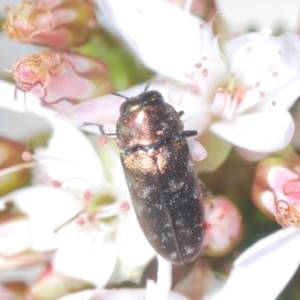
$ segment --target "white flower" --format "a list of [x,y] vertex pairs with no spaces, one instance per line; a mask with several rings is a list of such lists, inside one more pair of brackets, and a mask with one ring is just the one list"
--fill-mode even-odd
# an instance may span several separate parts
[[300,242],[300,230],[293,228],[280,230],[261,240],[242,253],[234,263],[231,272],[222,289],[212,297],[204,298],[207,300],[222,300],[226,299],[237,300],[241,299],[246,300],[257,299],[272,300],[276,299],[289,281],[299,266],[300,258],[299,252]]
[[[28,110],[45,117],[53,128],[53,134],[46,148],[40,149],[35,153],[34,181],[36,185],[14,191],[1,199],[1,203],[12,200],[20,212],[28,215],[27,225],[30,229],[21,243],[15,244],[13,238],[8,239],[12,248],[6,247],[11,255],[29,248],[36,251],[45,251],[56,250],[53,262],[55,268],[64,274],[90,282],[100,287],[104,286],[112,276],[116,263],[120,262],[123,268],[119,274],[114,275],[114,280],[138,280],[144,267],[154,255],[154,251],[147,242],[138,224],[134,213],[117,154],[112,147],[108,146],[100,148],[96,152],[93,143],[83,133],[67,123],[57,118],[52,111],[41,106],[35,97],[27,95]],[[23,101],[13,101],[14,89],[12,85],[0,81],[0,87],[3,99],[0,105],[0,110],[5,115],[5,107],[26,113]],[[50,185],[53,180],[62,183],[60,187],[54,188]],[[105,160],[108,172],[104,172],[104,168],[99,158]],[[3,126],[8,132],[10,128],[3,117]],[[11,232],[18,231],[16,225]],[[53,231],[61,226],[57,234]],[[4,228],[4,232],[9,232],[9,228]],[[26,230],[25,226],[19,230]],[[20,235],[15,234],[15,239]]]
[[[278,38],[258,32],[247,34],[229,41],[223,51],[220,47],[219,38],[212,34],[210,27],[194,17],[174,6],[161,0],[152,1],[134,0],[126,1],[126,4],[119,0],[103,1],[97,1],[106,20],[127,41],[137,54],[148,67],[171,81],[181,88],[172,91],[182,96],[182,101],[187,103],[185,112],[189,109],[189,101],[198,101],[199,105],[197,110],[190,111],[189,117],[195,120],[194,124],[199,123],[193,129],[198,131],[200,138],[207,150],[214,148],[222,149],[225,157],[229,151],[228,145],[232,144],[245,150],[260,153],[274,152],[286,146],[291,140],[294,130],[294,124],[288,110],[299,95],[300,73],[299,55],[300,39],[297,34],[285,34]],[[227,142],[218,141],[219,145],[209,145],[216,135]],[[205,129],[209,129],[209,135]]]

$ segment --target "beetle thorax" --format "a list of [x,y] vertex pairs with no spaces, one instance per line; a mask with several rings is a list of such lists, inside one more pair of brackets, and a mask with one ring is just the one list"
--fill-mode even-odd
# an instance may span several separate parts
[[120,148],[125,150],[140,146],[148,146],[159,143],[166,139],[179,134],[183,129],[183,124],[175,109],[166,103],[158,105],[141,106],[127,114],[121,115],[117,123],[117,128],[118,144]]

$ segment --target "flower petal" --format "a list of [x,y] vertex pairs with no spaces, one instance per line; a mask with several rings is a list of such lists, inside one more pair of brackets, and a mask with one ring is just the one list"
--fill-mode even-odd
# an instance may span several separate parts
[[[0,272],[0,282],[7,281],[9,278],[7,269],[8,270],[11,270],[11,278],[12,281],[16,279],[16,273],[18,273],[18,280],[25,282],[32,283],[36,279],[37,273],[41,273],[44,268],[44,263],[48,262],[48,258],[46,254],[42,253],[34,252],[30,251],[26,251],[12,257],[0,256],[0,270],[6,270],[5,272]],[[37,272],[32,272],[32,271],[37,269]],[[32,274],[29,276],[28,274]],[[20,270],[15,270],[18,269]]]
[[[215,170],[225,161],[229,154],[231,149],[232,149],[231,144],[226,141],[208,130],[207,130],[196,139],[203,145],[206,150],[208,154],[207,158],[202,161],[195,161],[194,163],[197,171],[206,172],[211,172]],[[193,151],[192,154],[193,156]]]
[[290,80],[266,94],[263,101],[259,105],[260,109],[267,106],[271,101],[281,106],[286,108],[290,108],[294,103],[299,96],[300,74],[300,54],[299,56],[300,48],[300,37],[298,34],[290,33],[286,33],[279,37],[282,45],[281,57],[282,61],[285,65],[297,74]]
[[[145,299],[146,292],[145,289],[122,289],[106,290],[102,290],[87,290],[72,294],[63,297],[58,300],[83,300],[81,299],[89,300],[103,300],[101,299],[110,300],[141,300]],[[190,300],[184,296],[172,291],[170,291],[169,297],[165,300]]]
[[94,230],[84,230],[71,235],[70,234],[69,229],[67,234],[62,234],[60,246],[54,258],[53,264],[55,269],[56,270],[66,275],[92,283],[99,287],[105,286],[111,276],[115,266],[116,258],[115,246],[112,240],[103,236],[99,228]]
[[222,121],[212,124],[210,128],[213,132],[233,144],[251,151],[264,153],[277,151],[285,147],[290,142],[294,132],[294,123],[290,114],[286,110],[274,107],[266,111],[254,114],[250,114],[237,117],[231,121]]
[[192,156],[193,160],[197,161],[201,161],[207,158],[207,152],[205,148],[196,140],[192,139],[188,139],[188,143],[190,152]]
[[[53,111],[42,106],[37,98],[29,93],[26,98],[29,111],[45,117],[51,123],[54,133],[46,149],[39,149],[38,153],[53,159],[43,160],[43,165],[47,167],[48,175],[57,180],[62,180],[76,176],[86,178],[92,181],[100,181],[104,176],[101,164],[96,154],[95,150],[84,134],[66,122],[58,119]],[[0,80],[0,89],[4,100],[0,103],[1,107],[28,114],[23,101],[15,101],[13,98],[15,87],[11,84]],[[32,123],[28,125],[30,130],[34,130],[35,134],[45,134],[45,131],[49,131],[49,123],[41,122],[37,119],[34,125],[40,128],[32,128]],[[1,118],[0,122],[3,126],[3,130],[10,132],[9,128],[11,124],[7,118]],[[25,129],[21,128],[20,131],[29,134],[31,133]],[[47,169],[43,167],[43,172]],[[3,111],[4,116],[6,111]],[[28,118],[24,117],[25,121]],[[12,130],[11,135],[14,134]]]
[[195,77],[191,76],[191,77],[195,82],[203,99],[203,101],[207,101],[213,97],[216,89],[221,86],[224,86],[229,78],[228,66],[223,56],[222,50],[219,44],[219,37],[214,35],[212,29],[209,25],[203,26],[203,24],[200,28],[199,36],[201,47],[199,55],[198,60],[195,64],[196,70]]
[[135,51],[135,52],[149,68],[161,74],[180,80],[187,81],[186,72],[194,68],[195,63],[199,62],[200,45],[198,24],[203,22],[166,1],[157,0],[149,1],[145,1],[129,0],[125,2],[121,0],[102,0],[97,2],[103,13],[105,20],[114,28],[118,30],[121,35]]
[[30,248],[32,242],[30,233],[29,224],[28,218],[20,215],[16,215],[0,221],[0,234],[1,238],[0,251],[0,255],[7,256],[13,256],[18,254]]
[[283,84],[294,77],[297,72],[286,65],[282,58],[285,54],[281,54],[287,50],[284,46],[281,39],[276,37],[256,32],[252,32],[232,40],[227,44],[228,54],[228,58],[231,64],[231,70],[239,79],[239,83],[240,85],[253,87],[259,83],[262,92],[266,93],[274,88]]
[[[134,215],[129,218],[123,220],[119,226],[115,241],[119,257],[122,263],[128,266],[133,267],[144,266],[155,256],[155,252],[146,239]],[[131,210],[131,211],[133,215],[133,211]]]
[[82,209],[81,204],[77,199],[73,198],[70,194],[59,189],[56,189],[44,186],[34,186],[36,187],[31,187],[20,189],[15,192],[11,193],[9,197],[12,198],[18,208],[29,216],[30,232],[32,239],[32,249],[39,251],[46,251],[51,250],[57,247],[57,239],[56,235],[53,231],[54,229],[72,217]]
[[289,228],[277,232],[259,241],[247,250],[235,261],[234,266],[224,287],[216,296],[211,299],[216,300],[221,300],[225,299],[236,300],[248,300],[257,299],[272,300],[276,298],[283,289],[299,266],[300,258],[299,252],[300,242],[300,231],[293,228]]
[[44,149],[39,149],[36,153],[42,157],[40,158],[47,157],[54,159],[44,159],[41,168],[44,172],[47,172],[48,176],[54,180],[61,181],[74,178],[74,180],[69,180],[64,183],[64,186],[70,186],[78,188],[80,187],[79,183],[84,184],[84,188],[86,188],[86,183],[75,178],[84,178],[92,183],[99,182],[103,179],[104,175],[102,166],[99,160],[95,150],[85,135],[72,125],[64,121],[57,118],[49,118],[50,121],[54,129],[54,134],[48,144],[48,147]]

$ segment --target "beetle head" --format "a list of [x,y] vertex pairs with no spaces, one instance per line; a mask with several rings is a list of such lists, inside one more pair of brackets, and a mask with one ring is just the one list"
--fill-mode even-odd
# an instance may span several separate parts
[[121,115],[129,113],[139,108],[146,106],[153,106],[160,105],[164,103],[164,99],[162,95],[157,91],[147,91],[149,84],[148,84],[143,92],[138,95],[134,97],[129,98],[117,93],[111,93],[113,94],[126,99],[126,101],[121,104],[120,109],[120,113]]
[[155,91],[145,91],[137,96],[127,99],[120,107],[120,114],[126,114],[131,112],[139,108],[146,106],[155,106],[164,103],[164,101],[163,97],[159,92]]

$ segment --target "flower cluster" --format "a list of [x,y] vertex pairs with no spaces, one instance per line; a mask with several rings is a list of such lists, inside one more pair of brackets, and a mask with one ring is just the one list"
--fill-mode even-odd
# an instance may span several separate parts
[[[133,299],[206,300],[275,299],[295,273],[299,264],[300,228],[300,171],[299,146],[295,137],[299,129],[297,99],[300,95],[300,35],[288,31],[274,36],[268,27],[254,33],[245,28],[240,32],[232,32],[220,15],[215,1],[119,0],[54,0],[22,0],[19,5],[4,8],[7,18],[2,28],[7,37],[15,42],[48,47],[32,55],[25,54],[14,61],[11,74],[16,86],[1,79],[0,125],[0,271],[0,299]],[[145,237],[137,220],[120,161],[120,151],[114,138],[123,102],[143,92],[150,83],[149,90],[157,90],[180,115],[186,132],[198,132],[187,140],[203,192],[203,219],[199,225],[205,228],[202,250],[197,259],[187,266],[174,266],[156,253]],[[274,233],[260,239],[266,228]],[[300,296],[299,288],[292,297]],[[21,92],[26,104],[19,100]]]

